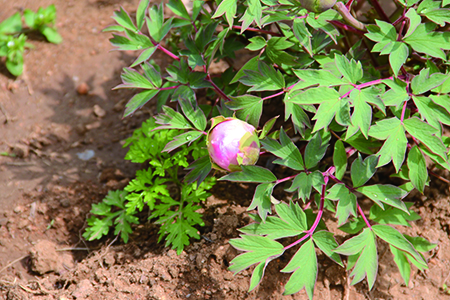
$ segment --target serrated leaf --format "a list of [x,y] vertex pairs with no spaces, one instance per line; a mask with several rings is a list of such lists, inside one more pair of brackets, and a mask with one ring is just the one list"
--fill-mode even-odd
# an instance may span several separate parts
[[304,288],[309,298],[312,299],[314,291],[314,288],[317,277],[318,266],[317,265],[317,256],[316,256],[314,244],[310,238],[309,240],[305,242],[292,258],[288,264],[281,272],[294,272],[289,279],[285,286],[284,295],[290,295],[296,293]]
[[183,115],[178,112],[167,106],[163,106],[163,114],[159,114],[155,117],[157,125],[158,124],[162,124],[157,128],[160,129],[190,129],[193,127],[190,123]]
[[173,13],[174,13],[182,18],[187,19],[185,20],[190,20],[190,16],[186,9],[186,8],[181,0],[171,0],[165,5],[170,9],[171,9]]
[[424,144],[426,147],[446,161],[448,160],[447,154],[447,150],[441,139],[437,136],[439,133],[437,129],[415,117],[404,120],[404,126],[407,132]]
[[270,138],[266,138],[260,141],[263,147],[268,151],[281,159],[278,159],[273,162],[299,171],[304,170],[304,165],[302,157],[300,152],[296,145],[290,139],[282,128],[280,130],[280,144],[275,140]]
[[129,15],[121,6],[119,11],[115,11],[112,18],[119,24],[123,27],[132,31],[137,32],[139,31],[133,23]]
[[266,49],[266,53],[269,59],[274,63],[278,65],[284,64],[289,65],[296,65],[295,57],[285,52],[284,50],[294,45],[290,42],[284,37],[273,37],[268,40]]
[[136,110],[140,108],[153,98],[158,94],[159,90],[148,90],[141,92],[133,96],[126,105],[126,108],[124,114],[124,118],[129,116],[135,112]]
[[265,47],[266,45],[266,41],[263,37],[259,36],[256,36],[249,39],[250,43],[250,44],[246,46],[246,49],[248,49],[251,51],[257,51]]
[[252,223],[240,229],[241,232],[253,235],[262,235],[274,240],[287,237],[298,236],[307,230],[307,225],[306,216],[303,210],[298,205],[291,202],[289,206],[282,202],[274,206],[278,216],[279,217],[271,216],[264,219],[256,219],[257,223]]
[[345,79],[354,84],[355,84],[362,78],[363,74],[363,72],[361,62],[358,61],[358,62],[353,59],[349,60],[344,56],[340,55],[335,55],[335,62],[338,69]]
[[242,251],[246,251],[246,253],[241,254],[234,258],[230,263],[229,270],[236,273],[241,271],[247,268],[256,263],[269,261],[283,254],[284,250],[283,245],[275,241],[265,237],[261,236],[240,235],[242,236],[239,238],[232,239],[228,242],[235,248]]
[[378,184],[376,185],[358,187],[360,188],[355,189],[360,192],[376,203],[383,209],[383,203],[402,210],[409,214],[408,208],[406,207],[404,202],[400,200],[407,195],[407,192],[395,186],[389,184],[385,185]]
[[340,181],[342,179],[344,175],[347,168],[347,157],[345,148],[342,141],[338,139],[335,143],[334,147],[333,158],[333,163],[336,169],[335,173],[336,179],[337,177]]
[[184,180],[188,183],[198,182],[197,183],[197,187],[200,185],[207,176],[211,170],[212,169],[212,165],[209,156],[203,156],[195,161],[190,165],[186,169],[191,171],[184,177]]
[[391,88],[385,92],[381,97],[381,98],[386,106],[393,106],[400,107],[403,103],[403,102],[408,100],[411,98],[410,97],[407,92],[406,87],[406,83],[403,82],[397,79],[393,79],[395,80],[383,80],[383,83],[387,85],[387,86]]
[[409,213],[406,213],[405,211],[392,207],[387,207],[383,209],[376,205],[372,206],[369,213],[369,219],[370,219],[380,224],[387,224],[407,226],[410,227],[409,221],[415,221],[420,219],[419,215],[410,209],[413,203],[409,202],[405,202],[405,204],[408,209]]
[[327,70],[323,70],[319,69],[320,70],[310,69],[294,69],[293,71],[298,78],[301,79],[291,90],[302,89],[309,87],[318,85],[320,87],[328,87],[342,85],[347,83],[337,76],[336,76],[331,72]]
[[171,28],[172,24],[172,19],[168,19],[165,23],[164,20],[164,14],[163,5],[154,5],[148,10],[149,14],[149,17],[146,17],[146,21],[148,30],[151,37],[158,43],[165,37]]
[[410,150],[408,154],[407,162],[409,170],[409,177],[411,181],[414,186],[419,192],[423,193],[426,182],[428,177],[428,173],[425,158],[422,153],[417,146],[413,146]]
[[144,19],[147,9],[149,5],[149,0],[141,0],[139,4],[138,8],[136,12],[136,18],[137,30],[141,30],[144,23]]
[[328,143],[322,143],[322,139],[320,134],[316,133],[308,143],[306,147],[304,156],[305,160],[305,166],[308,170],[314,167],[321,161],[325,154],[328,147]]
[[222,1],[216,10],[212,18],[216,18],[221,16],[224,14],[226,15],[226,19],[227,21],[229,26],[232,27],[233,25],[233,21],[235,17],[237,9],[237,0],[222,0]]
[[243,96],[231,97],[232,100],[227,102],[226,106],[232,110],[235,111],[238,118],[244,120],[255,127],[258,127],[260,118],[262,113],[263,101],[261,98],[255,96],[249,95],[241,95]]
[[180,96],[178,99],[178,103],[179,103],[184,114],[187,118],[194,126],[197,130],[202,131],[206,130],[207,120],[202,110],[198,107],[196,102],[194,102],[195,107],[193,107],[193,103],[191,101]]
[[174,139],[173,140],[166,144],[166,145],[163,150],[163,152],[169,152],[185,144],[190,143],[191,143],[196,140],[201,136],[203,135],[203,133],[198,131],[189,131],[174,137]]
[[336,253],[332,251],[337,248],[339,246],[336,241],[333,233],[326,231],[322,230],[324,231],[318,231],[313,234],[313,240],[316,245],[320,249],[330,258],[338,264],[343,267],[343,265],[340,256]]
[[417,252],[409,241],[399,232],[395,229],[387,225],[373,225],[372,228],[374,233],[380,238],[391,245],[401,250],[406,252],[415,258],[414,259],[426,268],[428,267],[422,256]]
[[420,14],[426,17],[433,22],[441,26],[441,27],[445,26],[445,23],[450,23],[450,9],[446,8],[440,8],[439,6],[439,2],[433,1],[433,3],[437,3],[438,7],[437,8],[433,8],[427,9],[421,11]]
[[253,195],[252,201],[247,210],[252,210],[257,208],[260,218],[265,222],[268,214],[271,213],[271,209],[272,203],[271,199],[273,190],[275,183],[262,183],[257,186],[255,190],[254,197]]
[[377,168],[387,164],[392,160],[396,170],[398,172],[404,160],[407,145],[407,141],[405,133],[405,129],[402,125],[399,119],[393,118],[385,119],[377,122],[376,125],[372,126],[369,131],[369,135],[377,139],[382,140],[387,139],[377,154],[379,157]]
[[354,188],[364,185],[367,181],[371,179],[374,174],[376,170],[376,167],[378,163],[378,157],[373,155],[366,157],[363,162],[362,156],[358,155],[358,158],[352,163],[351,170],[351,177]]
[[420,71],[419,75],[414,77],[411,82],[411,88],[414,95],[419,95],[437,87],[443,83],[447,79],[448,75],[446,74],[438,73],[430,74],[430,68],[425,68]]
[[238,172],[234,172],[224,176],[218,180],[224,180],[242,182],[253,182],[268,183],[273,182],[277,180],[276,176],[269,170],[265,168],[259,166],[245,165],[241,165],[242,171]]
[[445,60],[446,56],[443,50],[450,50],[450,32],[438,32],[434,31],[436,25],[432,23],[420,23],[417,27],[412,34],[403,40],[411,46],[415,51],[427,54]]
[[245,75],[238,80],[243,84],[252,87],[247,91],[272,91],[282,89],[285,87],[285,82],[283,77],[281,73],[277,71],[271,66],[262,61],[258,61],[258,71],[244,70]]
[[408,286],[410,278],[411,271],[411,267],[406,256],[404,252],[396,248],[391,245],[388,246],[390,246],[390,250],[394,257],[394,261],[396,264],[405,283],[407,287]]
[[375,239],[375,235],[372,230],[366,228],[362,233],[348,240],[334,250],[337,253],[348,255],[358,255],[358,258],[350,275],[354,277],[351,282],[352,286],[367,277],[368,286],[370,291],[374,284],[376,278],[378,267],[378,259]]
[[352,215],[356,217],[356,213],[357,205],[356,196],[346,188],[344,184],[336,184],[326,192],[329,192],[326,196],[327,199],[334,200],[338,200],[337,210],[336,215],[338,218],[338,226],[339,226],[346,222],[349,216]]

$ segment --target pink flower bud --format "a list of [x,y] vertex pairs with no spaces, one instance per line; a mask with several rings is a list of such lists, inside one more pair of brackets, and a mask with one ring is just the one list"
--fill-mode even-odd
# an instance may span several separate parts
[[258,161],[260,150],[260,145],[256,130],[252,125],[238,119],[230,118],[225,118],[220,116],[212,119],[212,127],[207,138],[207,146],[210,157],[214,166],[229,171],[241,171],[240,165],[253,165]]

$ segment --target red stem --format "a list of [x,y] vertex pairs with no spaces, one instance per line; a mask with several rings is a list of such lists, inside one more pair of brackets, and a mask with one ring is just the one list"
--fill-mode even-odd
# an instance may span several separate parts
[[386,22],[391,23],[389,18],[384,11],[378,1],[379,0],[373,0],[371,1],[375,9],[381,18]]
[[354,86],[351,90],[344,94],[341,98],[342,99],[348,96],[354,89],[358,89],[359,90],[366,87],[382,83],[383,80],[391,79],[392,81],[393,77],[392,75],[391,77],[379,79],[364,83],[357,85]]
[[339,21],[335,21],[332,20],[328,21],[328,22],[347,31],[352,32],[359,35],[363,36],[365,33],[365,32],[355,28],[349,25],[343,23]]
[[265,101],[263,100],[267,100],[281,95],[285,93],[285,91],[282,91],[275,94],[271,95],[270,95],[261,99],[261,100]]

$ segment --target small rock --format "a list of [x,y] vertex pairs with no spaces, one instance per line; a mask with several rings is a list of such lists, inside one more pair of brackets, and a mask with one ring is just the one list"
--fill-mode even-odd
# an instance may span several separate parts
[[19,214],[23,212],[24,211],[24,207],[19,205],[20,206],[16,206],[13,211],[17,214]]
[[87,131],[87,129],[85,125],[83,124],[77,124],[75,127],[75,131],[80,135],[84,135]]
[[11,151],[15,156],[20,158],[24,158],[28,157],[29,153],[29,149],[28,146],[20,144],[15,144],[15,145],[11,147]]
[[56,244],[50,241],[46,240],[42,240],[35,245],[30,249],[31,265],[31,270],[41,275],[50,272],[55,272],[61,270],[62,266],[60,261],[58,252],[56,250]]
[[95,156],[95,152],[92,150],[88,150],[90,149],[83,151],[85,152],[76,153],[79,159],[86,161],[94,157]]
[[72,294],[72,296],[78,299],[79,298],[87,298],[94,290],[94,288],[90,281],[88,279],[84,279],[78,284],[75,290]]
[[64,198],[60,200],[60,203],[62,207],[69,207],[71,203],[70,199],[66,198]]
[[101,126],[101,122],[97,121],[90,124],[88,124],[84,127],[88,130],[90,130],[98,128]]
[[108,252],[104,258],[104,262],[105,266],[109,267],[115,264],[116,261],[114,255],[115,254],[109,253]]
[[100,106],[96,104],[95,106],[94,104],[93,111],[94,115],[96,115],[98,117],[102,118],[106,115],[106,111],[100,107]]
[[17,225],[18,230],[19,229],[22,229],[29,225],[29,221],[27,219],[23,219],[19,221]]
[[77,93],[81,95],[85,95],[88,94],[89,90],[89,85],[88,87],[87,83],[83,82],[79,84],[77,88]]

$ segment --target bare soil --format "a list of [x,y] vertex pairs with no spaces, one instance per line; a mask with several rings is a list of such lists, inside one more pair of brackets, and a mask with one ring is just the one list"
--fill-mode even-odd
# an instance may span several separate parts
[[[281,299],[308,299],[304,292],[289,296],[281,296],[289,275],[278,272],[287,264],[286,257],[271,263],[260,286],[254,291],[247,293],[251,272],[247,270],[235,276],[226,269],[238,252],[229,245],[228,240],[238,236],[237,229],[250,222],[246,209],[250,202],[255,187],[229,183],[218,183],[204,205],[205,227],[199,228],[202,238],[188,246],[180,256],[157,242],[157,227],[148,222],[139,225],[126,245],[112,235],[98,242],[85,242],[82,237],[86,218],[92,203],[100,202],[110,189],[123,188],[141,166],[127,162],[123,158],[126,152],[122,147],[123,142],[141,122],[153,114],[154,108],[149,104],[129,119],[122,119],[124,105],[132,94],[128,91],[111,91],[119,83],[121,70],[136,58],[134,53],[110,52],[109,35],[100,31],[112,22],[111,17],[121,4],[130,13],[138,6],[138,0],[68,0],[12,1],[0,0],[0,21],[25,8],[34,9],[54,3],[57,8],[57,27],[65,42],[59,45],[48,44],[42,37],[31,35],[29,41],[36,47],[25,53],[25,73],[18,78],[11,77],[0,61],[0,152],[16,156],[0,156],[0,298],[5,299]],[[369,292],[365,282],[350,286],[349,273],[319,253],[319,272],[314,299],[450,299],[446,285],[450,285],[450,231],[449,185],[433,177],[424,195],[413,193],[407,200],[415,202],[414,208],[423,218],[402,231],[412,235],[419,235],[439,244],[427,257],[430,269],[424,272],[414,270],[408,288],[403,282],[387,246],[380,242],[378,249],[380,264],[376,286]],[[327,223],[341,241],[348,237],[338,230],[333,216],[325,216]],[[78,157],[89,150],[95,155],[86,161]],[[156,54],[155,61],[165,65],[165,57]],[[449,178],[448,172],[440,172],[441,177]]]

